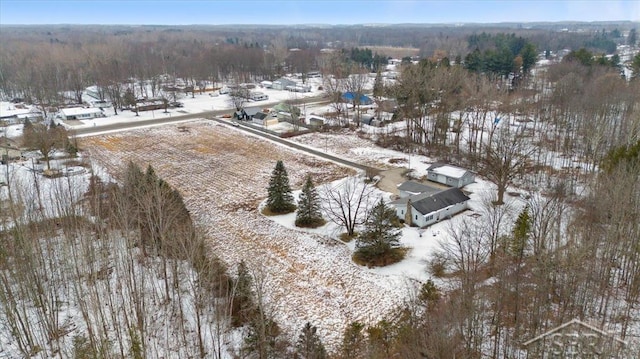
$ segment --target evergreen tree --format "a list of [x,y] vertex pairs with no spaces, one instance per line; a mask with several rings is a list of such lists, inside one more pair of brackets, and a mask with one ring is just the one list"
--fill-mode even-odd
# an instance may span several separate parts
[[127,89],[125,93],[123,98],[125,105],[129,106],[129,107],[134,109],[137,117],[138,115],[138,110],[137,101],[135,95],[131,89]]
[[317,333],[317,328],[311,325],[308,321],[303,328],[296,345],[296,358],[307,359],[323,359],[327,357],[326,351]]
[[631,67],[633,72],[632,77],[633,78],[635,79],[640,78],[640,53],[636,54],[632,61]]
[[352,322],[345,330],[343,337],[341,348],[340,348],[344,358],[359,358],[363,356],[365,349],[365,340],[364,331],[365,325],[359,322]]
[[374,98],[378,99],[383,96],[384,87],[381,73],[378,69],[373,87],[373,94]]
[[325,223],[320,212],[320,203],[318,194],[316,188],[315,188],[310,176],[307,176],[306,180],[298,201],[298,212],[297,210],[295,225],[301,227],[308,227],[315,228]]
[[384,256],[390,252],[393,248],[399,247],[399,238],[401,234],[400,230],[396,225],[398,220],[395,211],[384,203],[383,199],[372,209],[365,224],[364,230],[359,234],[356,244],[356,254],[363,260],[368,262]]
[[513,231],[513,236],[511,244],[509,249],[511,253],[515,258],[520,259],[524,256],[524,251],[526,248],[529,236],[531,229],[531,219],[529,214],[529,210],[528,206],[526,206],[519,215],[515,223]]
[[294,200],[292,195],[287,172],[282,161],[280,159],[271,175],[268,190],[267,208],[273,213],[280,214],[292,212],[295,208]]
[[238,265],[236,278],[234,285],[232,301],[232,324],[235,326],[241,326],[250,321],[253,315],[255,315],[254,298],[254,294],[252,288],[252,279],[247,268],[246,264],[243,259]]

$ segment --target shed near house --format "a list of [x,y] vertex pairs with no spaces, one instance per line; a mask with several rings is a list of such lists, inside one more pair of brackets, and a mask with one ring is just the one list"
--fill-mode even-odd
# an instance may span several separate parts
[[64,108],[59,111],[58,116],[63,120],[89,120],[102,117],[106,117],[104,113],[100,108],[83,108],[77,107],[75,108]]
[[406,223],[409,223],[409,215],[411,223],[420,227],[426,227],[442,220],[450,218],[454,215],[468,209],[467,202],[470,198],[463,193],[459,188],[451,188],[444,191],[433,193],[427,192],[399,199],[392,202],[396,209],[396,214],[400,219],[404,219]]
[[475,174],[472,172],[463,168],[451,165],[437,163],[427,168],[427,178],[432,181],[444,184],[453,187],[461,188],[475,181]]
[[313,127],[319,127],[324,125],[327,121],[327,119],[323,117],[311,114],[307,119],[309,125]]

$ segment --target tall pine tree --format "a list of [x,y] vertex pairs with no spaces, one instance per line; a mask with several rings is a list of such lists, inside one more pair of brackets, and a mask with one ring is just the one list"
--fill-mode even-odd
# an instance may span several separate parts
[[315,228],[325,223],[320,212],[320,206],[319,197],[311,178],[311,176],[307,176],[306,180],[301,192],[298,202],[298,212],[297,210],[295,225],[299,227],[304,227]]
[[296,358],[305,359],[325,359],[327,355],[326,351],[317,333],[317,328],[308,322],[303,328],[296,345]]
[[384,203],[383,199],[372,209],[365,224],[364,230],[359,234],[356,244],[356,255],[362,260],[368,263],[384,257],[391,253],[393,249],[399,247],[399,238],[401,234],[400,229],[396,226],[397,218],[395,211]]
[[515,223],[513,231],[513,238],[509,248],[512,256],[519,260],[523,258],[525,249],[526,249],[531,228],[531,224],[532,225],[528,206],[526,206],[519,215]]
[[287,172],[282,161],[279,159],[272,173],[269,184],[268,191],[267,207],[272,213],[279,214],[289,213],[295,210],[294,200],[292,195]]

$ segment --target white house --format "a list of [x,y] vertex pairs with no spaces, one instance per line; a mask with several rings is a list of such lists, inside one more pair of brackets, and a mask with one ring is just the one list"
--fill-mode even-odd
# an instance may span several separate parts
[[15,124],[23,122],[27,119],[32,121],[42,117],[42,113],[39,112],[35,107],[31,108],[27,108],[26,106],[18,105],[14,106],[12,105],[4,107],[4,102],[0,107],[0,121],[5,124]]
[[475,174],[469,170],[451,165],[437,163],[427,168],[427,178],[432,181],[444,184],[453,187],[461,188],[475,181]]
[[86,108],[77,107],[73,108],[64,108],[58,111],[58,117],[64,120],[89,120],[102,117],[106,117],[104,113],[100,108]]
[[285,78],[281,78],[272,82],[272,88],[278,90],[284,90],[289,86],[294,86],[294,88],[297,84],[296,82]]
[[284,88],[288,91],[293,92],[311,92],[311,87],[306,85],[296,85],[292,86],[287,86]]
[[459,188],[451,188],[446,190],[435,193],[427,192],[398,199],[392,202],[396,209],[396,215],[408,224],[413,224],[419,227],[425,227],[433,224],[445,219],[449,219],[456,214],[462,212],[468,208],[467,202],[470,198],[463,193]]

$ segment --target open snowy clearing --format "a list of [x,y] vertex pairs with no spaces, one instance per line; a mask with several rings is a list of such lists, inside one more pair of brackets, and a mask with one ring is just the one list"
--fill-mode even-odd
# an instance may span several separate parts
[[180,190],[195,220],[207,231],[215,252],[231,265],[243,259],[256,271],[255,275],[262,278],[277,319],[292,331],[297,330],[308,320],[318,325],[323,336],[331,342],[338,340],[346,323],[356,320],[374,322],[380,319],[402,300],[406,291],[405,280],[394,277],[384,277],[351,263],[349,248],[323,236],[286,228],[258,213],[257,208],[266,195],[266,188],[270,174],[277,160],[282,159],[287,167],[293,187],[298,189],[305,175],[311,174],[317,184],[343,177],[353,171],[272,144],[227,127],[205,122],[196,122],[179,129],[174,126],[134,131],[130,133],[83,139],[82,147],[88,151],[93,159],[115,173],[127,160],[134,160],[142,165],[152,164],[160,176]]

